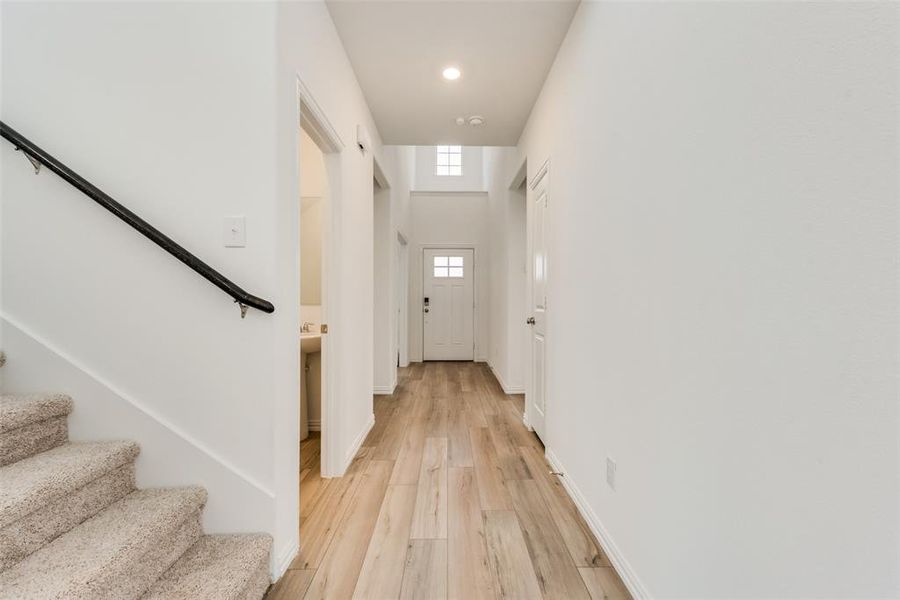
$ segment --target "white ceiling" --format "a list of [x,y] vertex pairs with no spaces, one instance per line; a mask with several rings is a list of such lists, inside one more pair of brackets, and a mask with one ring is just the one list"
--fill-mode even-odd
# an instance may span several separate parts
[[[329,9],[385,144],[426,145],[453,143],[468,145],[515,145],[578,5],[576,0],[537,1],[434,1],[328,0]],[[483,116],[487,123],[479,128],[455,125],[456,117]],[[446,65],[459,66],[463,76],[455,82],[445,81],[440,74]]]

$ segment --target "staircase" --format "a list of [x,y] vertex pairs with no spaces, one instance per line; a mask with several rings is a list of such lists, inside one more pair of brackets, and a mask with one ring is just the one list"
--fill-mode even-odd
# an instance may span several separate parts
[[[140,447],[129,441],[68,442],[67,417],[74,407],[71,398],[58,394],[0,395],[0,599],[100,599],[259,600],[268,588],[271,540],[268,535],[203,535],[200,518],[207,498],[205,489],[198,487],[136,490],[134,462]],[[6,360],[0,352],[0,368]]]

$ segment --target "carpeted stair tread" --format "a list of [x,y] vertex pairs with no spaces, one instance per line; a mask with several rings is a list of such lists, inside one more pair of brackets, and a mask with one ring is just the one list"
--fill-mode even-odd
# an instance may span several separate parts
[[139,452],[139,446],[132,442],[78,442],[63,445],[0,468],[0,527],[3,527],[64,496],[72,493],[98,478],[135,459]]
[[268,571],[269,554],[272,541],[270,536],[263,534],[244,534],[240,535],[204,535],[153,585],[144,597],[145,600],[236,600],[243,597],[247,587],[253,583],[254,577],[261,567]]
[[60,415],[32,423],[4,432],[0,432],[0,466],[5,466],[64,444],[68,441],[68,415]]
[[41,394],[26,394],[0,395],[0,432],[6,432],[33,423],[61,415],[67,415],[72,411],[73,403],[70,397],[63,394],[45,393]]
[[108,582],[128,579],[131,573],[142,570],[141,560],[146,556],[156,556],[159,548],[164,547],[188,519],[197,515],[206,501],[206,490],[196,487],[187,488],[138,490],[118,501],[0,574],[0,598],[33,598],[50,599],[91,598],[104,596],[101,591]]

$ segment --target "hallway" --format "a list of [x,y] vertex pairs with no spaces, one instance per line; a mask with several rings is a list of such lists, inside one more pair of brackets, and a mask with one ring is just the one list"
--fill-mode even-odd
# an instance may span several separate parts
[[343,478],[323,479],[319,476],[319,436],[309,438],[301,448],[301,552],[282,579],[271,590],[268,599],[331,598],[493,598],[628,599],[628,594],[560,484],[549,471],[539,440],[522,425],[522,397],[505,395],[486,365],[473,363],[416,363],[403,370],[395,395],[375,397],[375,425]]

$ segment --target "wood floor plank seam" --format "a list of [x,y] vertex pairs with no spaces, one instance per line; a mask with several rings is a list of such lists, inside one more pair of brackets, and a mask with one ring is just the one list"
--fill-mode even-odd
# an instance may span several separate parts
[[319,435],[312,435],[300,445],[300,553],[268,595],[269,600],[332,599],[397,600],[401,598],[473,600],[544,598],[548,599],[632,600],[559,478],[552,475],[539,438],[521,423],[525,397],[505,395],[489,368],[482,363],[426,363],[401,369],[395,394],[372,399],[376,423],[343,478],[321,479]]
[[610,562],[579,513],[577,508],[550,467],[545,458],[533,448],[520,448],[523,457],[535,473],[535,481],[544,500],[551,518],[556,524],[565,542],[574,563],[580,567],[612,566]]
[[447,474],[448,452],[447,437],[430,437],[426,438],[417,489],[416,503],[410,539],[447,539]]
[[547,598],[566,598],[570,600],[589,600],[589,595],[571,556],[553,520],[548,517],[548,509],[535,482],[530,480],[508,482],[516,514],[543,596]]
[[389,486],[354,590],[353,598],[363,599],[376,598],[397,598],[401,592],[402,578],[406,561],[417,486],[407,485],[400,486]]
[[391,470],[393,466],[392,462],[372,460],[369,464],[345,518],[336,532],[323,559],[304,597],[310,599],[349,598],[353,594],[375,526],[375,522],[386,493]]

